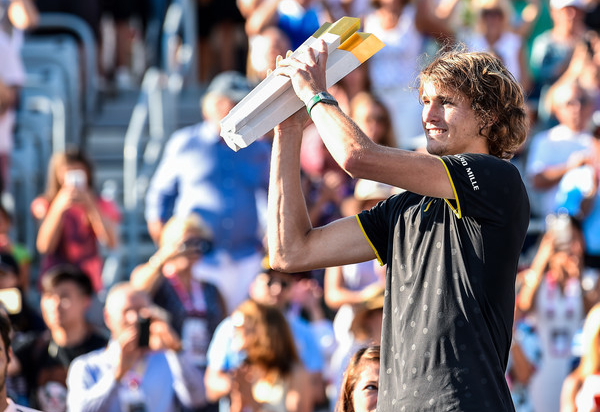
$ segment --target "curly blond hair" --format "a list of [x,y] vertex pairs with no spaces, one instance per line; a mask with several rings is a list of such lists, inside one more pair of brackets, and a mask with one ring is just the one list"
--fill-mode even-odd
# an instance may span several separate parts
[[528,127],[528,120],[526,112],[524,92],[520,84],[498,58],[488,53],[482,52],[466,52],[458,48],[443,51],[421,72],[419,89],[421,93],[424,84],[430,82],[440,89],[458,92],[471,101],[471,106],[481,122],[480,134],[488,139],[489,153],[502,159],[510,159],[525,140],[527,135]]

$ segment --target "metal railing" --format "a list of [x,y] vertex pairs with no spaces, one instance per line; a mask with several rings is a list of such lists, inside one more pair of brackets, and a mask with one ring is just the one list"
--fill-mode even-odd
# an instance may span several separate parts
[[[145,192],[159,160],[165,143],[177,126],[177,116],[178,98],[184,84],[196,84],[196,22],[195,3],[190,0],[176,0],[168,8],[163,26],[162,45],[163,43],[162,65],[163,69],[151,68],[146,71],[142,83],[139,97],[132,114],[125,137],[124,150],[123,202],[125,222],[124,233],[127,244],[107,257],[103,276],[107,285],[118,279],[117,269],[123,271],[128,275],[144,254],[143,238],[147,241],[145,221],[143,217]],[[121,265],[126,257],[128,265]]]

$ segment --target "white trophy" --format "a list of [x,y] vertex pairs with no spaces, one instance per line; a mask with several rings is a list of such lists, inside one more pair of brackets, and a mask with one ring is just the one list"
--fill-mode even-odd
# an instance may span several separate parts
[[[230,148],[236,151],[249,145],[257,139],[263,136],[302,107],[304,103],[296,96],[289,78],[271,73],[242,100],[237,104],[221,122],[221,135]],[[329,57],[327,63],[327,88],[333,85],[384,47],[384,43],[372,34],[358,32],[360,25],[360,18],[343,17],[334,23],[326,23],[293,52],[294,57],[306,51],[310,47],[315,48],[321,38],[328,46]]]

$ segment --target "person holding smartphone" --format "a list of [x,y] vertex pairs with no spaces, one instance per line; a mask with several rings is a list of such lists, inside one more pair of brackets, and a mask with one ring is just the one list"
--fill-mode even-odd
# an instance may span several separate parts
[[55,265],[65,263],[77,265],[89,275],[96,293],[104,288],[101,276],[103,263],[99,243],[111,249],[117,246],[118,240],[118,232],[117,227],[120,220],[120,212],[116,203],[99,197],[93,187],[92,165],[85,154],[78,149],[69,150],[53,155],[50,161],[48,173],[48,181],[46,191],[32,202],[31,209],[34,216],[40,223],[36,245],[39,253],[43,255],[41,273]]
[[107,296],[105,308],[105,322],[111,333],[111,338],[107,347],[89,353],[75,359],[71,365],[67,377],[68,392],[67,399],[67,407],[68,411],[87,412],[97,411],[114,412],[174,412],[180,404],[187,408],[201,407],[206,403],[201,373],[181,349],[181,341],[169,325],[165,313],[156,307],[151,307],[149,297],[145,292],[134,289],[130,283],[122,282],[112,287]]

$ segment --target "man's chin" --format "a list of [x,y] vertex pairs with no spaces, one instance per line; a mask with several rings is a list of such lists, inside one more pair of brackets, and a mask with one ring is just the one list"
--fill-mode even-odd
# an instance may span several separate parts
[[444,154],[442,149],[438,142],[428,139],[426,149],[429,154],[437,156],[441,156]]

